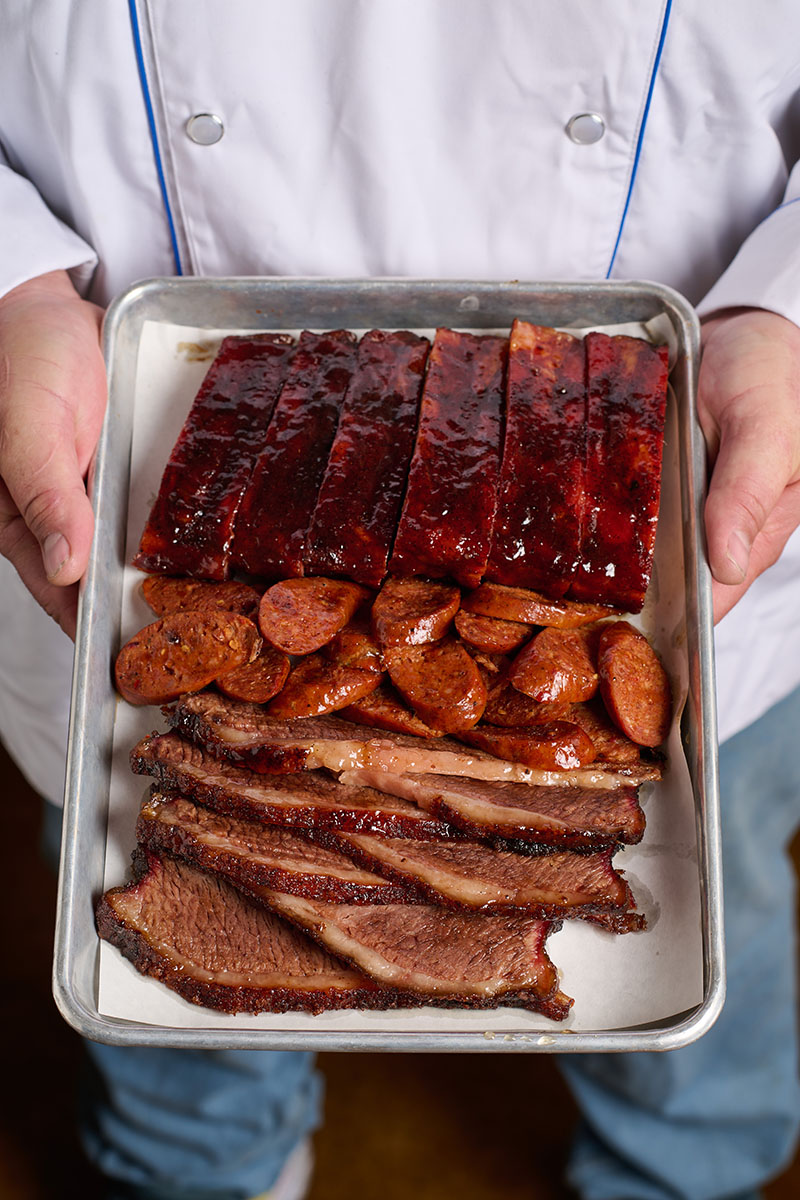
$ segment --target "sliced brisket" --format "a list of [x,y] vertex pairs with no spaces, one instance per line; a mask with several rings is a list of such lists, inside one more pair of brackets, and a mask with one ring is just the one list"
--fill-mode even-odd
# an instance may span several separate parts
[[365,869],[360,869],[346,853],[317,844],[290,830],[222,815],[180,796],[166,795],[154,791],[142,807],[136,828],[138,842],[160,854],[168,853],[194,863],[204,869],[218,871],[236,882],[267,886],[282,891],[336,903],[414,903],[414,890],[402,882],[393,882]]
[[135,832],[140,844],[159,854],[168,853],[224,875],[243,887],[257,886],[332,903],[438,903],[453,907],[490,910],[517,908],[542,918],[617,916],[632,912],[634,901],[626,882],[611,866],[611,850],[590,854],[563,852],[541,855],[522,854],[456,838],[431,844],[408,838],[389,838],[372,834],[316,833],[308,837],[289,830],[217,814],[182,797],[154,792],[142,808]]
[[299,926],[332,952],[341,957],[382,986],[416,998],[421,1003],[485,1008],[507,1005],[539,1011],[557,1021],[566,1017],[573,1002],[558,989],[557,973],[544,948],[547,937],[554,925],[522,913],[493,914],[454,911],[432,906],[387,905],[366,907],[324,904],[259,888],[255,894],[274,910]]
[[641,841],[646,820],[638,802],[636,787],[628,786],[611,790],[574,787],[541,787],[502,782],[487,783],[462,777],[418,774],[402,776],[374,770],[343,773],[342,780],[350,784],[374,787],[414,802],[430,813],[476,837],[500,836],[504,838],[529,840],[561,847],[600,846],[616,842],[633,843]]
[[407,800],[388,797],[386,792],[358,785],[345,785],[319,772],[302,772],[290,775],[270,776],[258,775],[218,760],[174,734],[146,737],[131,752],[131,767],[135,773],[152,775],[163,788],[176,791],[223,814],[295,829],[336,829],[357,832],[381,832],[388,835],[413,837],[421,840],[453,836],[453,829],[444,822],[432,817]]
[[518,853],[467,840],[447,840],[423,843],[410,839],[388,838],[357,834],[335,834],[335,842],[361,864],[424,892],[432,902],[486,910],[518,908],[540,917],[576,917],[614,910],[631,910],[634,902],[628,885],[611,864],[612,849],[589,854],[566,851],[535,855]]
[[262,773],[286,773],[321,768],[336,772],[352,769],[373,769],[392,772],[439,773],[487,780],[500,780],[541,785],[571,785],[596,788],[613,788],[660,777],[659,767],[646,764],[611,764],[594,762],[584,767],[553,770],[530,767],[501,759],[480,749],[468,749],[451,738],[428,739],[411,735],[381,733],[334,715],[315,718],[285,719],[271,717],[260,707],[207,692],[182,697],[166,714],[170,725],[213,755]]
[[335,1008],[388,1008],[397,1002],[391,994],[381,990],[259,904],[250,901],[222,876],[204,873],[192,865],[147,854],[147,870],[136,882],[109,890],[99,901],[96,913],[99,936],[119,948],[142,974],[155,977],[191,1003],[226,1012],[305,1011],[316,1013]]

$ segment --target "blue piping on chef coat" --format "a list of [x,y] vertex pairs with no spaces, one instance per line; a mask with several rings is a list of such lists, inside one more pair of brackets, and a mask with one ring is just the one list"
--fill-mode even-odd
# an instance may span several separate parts
[[136,0],[129,0],[129,8],[135,51],[156,166],[163,202],[165,207],[177,275],[184,275],[179,251],[174,220],[169,200],[156,126],[154,113],[142,48],[138,17],[136,9]]
[[610,278],[614,265],[630,203],[641,153],[648,116],[655,84],[666,36],[672,4],[672,0],[667,0],[663,17],[659,40],[657,47],[639,132],[628,190],[617,236],[607,272],[606,279]]

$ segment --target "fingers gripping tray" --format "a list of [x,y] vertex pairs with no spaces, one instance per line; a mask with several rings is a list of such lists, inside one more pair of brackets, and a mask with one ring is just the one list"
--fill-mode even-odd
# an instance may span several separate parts
[[[167,279],[137,284],[111,306],[104,326],[110,402],[91,482],[98,528],[81,597],[74,675],[54,970],[54,996],[66,1020],[84,1036],[110,1043],[218,1048],[572,1052],[671,1049],[691,1042],[711,1027],[723,1003],[724,979],[710,579],[703,552],[701,519],[706,462],[694,404],[699,345],[697,318],[680,295],[657,285],[259,279]],[[561,329],[632,333],[670,346],[670,371],[660,513],[652,577],[644,608],[634,619],[655,646],[670,676],[676,712],[666,745],[667,767],[661,780],[643,785],[640,798],[647,818],[644,839],[617,852],[614,861],[632,890],[648,928],[618,936],[587,921],[568,920],[548,938],[547,951],[558,972],[560,989],[575,1001],[563,1021],[521,1008],[415,1007],[376,1011],[363,1007],[339,1011],[228,1014],[199,1006],[136,971],[116,948],[98,939],[94,908],[104,891],[127,880],[145,781],[129,771],[128,758],[133,744],[164,724],[158,707],[130,707],[113,688],[113,662],[119,647],[152,618],[137,588],[142,574],[130,567],[172,446],[221,338],[232,333],[388,329],[431,335],[437,327],[505,335],[516,318]]]

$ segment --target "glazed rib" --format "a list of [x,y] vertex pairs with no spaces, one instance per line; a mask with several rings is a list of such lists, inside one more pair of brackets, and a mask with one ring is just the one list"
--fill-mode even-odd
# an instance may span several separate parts
[[585,404],[584,349],[580,340],[566,333],[516,320],[512,326],[509,349],[505,433],[498,501],[487,580],[500,584],[535,589],[550,597],[563,597],[575,573],[579,556],[585,450]]
[[574,599],[606,602],[635,613],[641,610],[651,571],[659,503],[668,364],[666,347],[655,347],[638,338],[591,333],[585,339],[587,380],[587,457],[580,562],[569,592]]
[[251,573],[272,579],[302,576],[305,539],[339,417],[340,407],[355,367],[356,343],[352,334],[342,330],[321,334],[302,332],[248,487],[242,499],[234,536],[233,562]]
[[504,376],[508,344],[506,339],[438,329],[430,354],[420,409],[418,433],[409,471],[408,485],[390,563],[391,573],[402,575],[450,576],[465,587],[477,587],[486,569],[497,500]]
[[195,577],[208,580],[225,580],[230,572],[230,551],[237,512],[267,429],[292,350],[293,339],[285,335],[265,334],[225,338],[202,384],[166,466],[134,563],[144,571]]
[[357,365],[345,399],[306,542],[304,564],[307,575],[339,575],[376,588],[384,578],[401,505],[414,441],[422,380],[430,342],[405,330],[390,333],[374,330],[365,334],[359,343]]

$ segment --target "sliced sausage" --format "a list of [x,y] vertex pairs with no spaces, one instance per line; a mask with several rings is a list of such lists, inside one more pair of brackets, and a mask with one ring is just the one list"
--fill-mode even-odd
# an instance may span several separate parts
[[338,665],[321,654],[315,654],[302,659],[292,670],[283,688],[268,705],[267,711],[271,716],[283,718],[296,718],[316,716],[336,711],[363,697],[378,686],[382,677],[382,672]]
[[571,720],[570,713],[573,705],[558,702],[543,704],[532,699],[507,682],[491,690],[483,718],[486,723],[505,728],[525,727],[554,720]]
[[522,588],[485,583],[473,591],[464,594],[461,605],[465,611],[505,620],[566,629],[578,627],[615,614],[615,610],[606,606],[567,600],[551,600],[536,592]]
[[259,606],[258,623],[264,637],[273,647],[293,655],[302,655],[314,652],[330,641],[350,620],[358,607],[370,594],[365,588],[350,582],[317,577],[313,578],[294,578],[275,584],[264,593]]
[[392,686],[386,683],[381,683],[376,690],[340,711],[341,716],[357,723],[397,733],[413,735],[426,738],[443,736],[443,731],[433,729],[406,706]]
[[[599,697],[588,703],[580,703],[568,706],[568,719],[579,725],[594,743],[598,758],[607,762],[622,763],[638,762],[641,757],[639,747],[616,727],[609,718]],[[547,705],[541,708],[556,707]]]
[[416,646],[396,646],[385,651],[384,657],[392,682],[417,715],[428,725],[443,732],[454,732],[471,728],[481,718],[487,699],[487,690],[478,667],[462,645],[454,639],[446,639],[439,642]]
[[337,633],[324,649],[325,656],[343,666],[355,667],[368,670],[384,670],[381,650],[368,622],[364,619],[357,617]]
[[580,767],[594,760],[596,756],[595,748],[589,737],[575,724],[565,721],[555,721],[520,729],[502,729],[486,725],[458,733],[459,740],[466,744],[481,749],[502,759],[532,767],[553,770]]
[[520,648],[533,631],[531,625],[471,613],[462,609],[455,614],[455,626],[462,640],[478,650],[489,653],[510,653]]
[[234,699],[262,705],[279,693],[288,676],[291,664],[288,656],[270,646],[265,646],[255,660],[216,678],[216,687],[224,694]]
[[521,692],[539,702],[562,701],[574,702],[588,699],[597,692],[598,675],[588,650],[586,638],[577,630],[545,628],[530,641],[516,657],[509,670],[508,677],[510,683]]
[[249,585],[237,581],[207,582],[192,579],[161,576],[148,576],[142,582],[141,591],[150,608],[159,616],[174,612],[211,608],[231,612],[254,618],[260,602],[260,592]]
[[492,654],[478,650],[464,642],[465,647],[484,674],[484,678],[493,682],[489,686],[496,685],[500,677],[504,676],[510,663],[509,656],[502,654]]
[[598,665],[600,692],[609,715],[626,736],[639,745],[655,747],[665,740],[670,726],[672,705],[669,680],[663,665],[644,635],[627,622],[619,621],[604,627],[599,640]]
[[115,665],[115,681],[120,694],[131,703],[138,705],[167,703],[186,693],[198,691],[212,683],[217,677],[253,660],[261,648],[261,640],[254,622],[239,614],[209,610],[192,610],[187,612],[169,614],[142,629],[119,652]]
[[440,640],[447,631],[459,607],[460,593],[458,587],[417,578],[400,578],[392,577],[384,583],[372,606],[372,625],[378,641],[383,648],[404,645],[419,645]]

